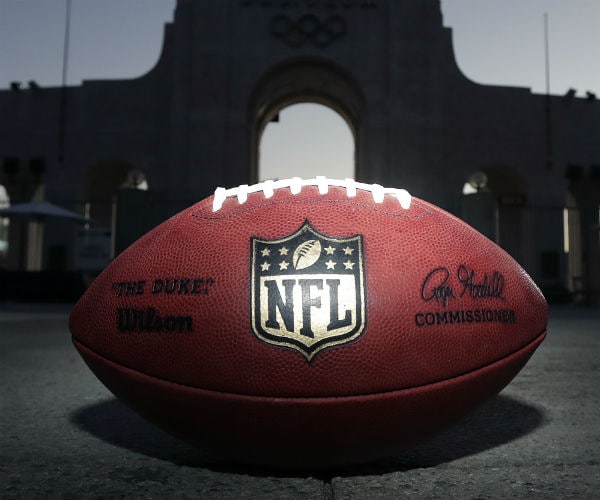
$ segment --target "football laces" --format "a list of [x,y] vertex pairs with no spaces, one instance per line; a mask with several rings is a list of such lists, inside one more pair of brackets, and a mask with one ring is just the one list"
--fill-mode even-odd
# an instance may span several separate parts
[[214,192],[212,208],[213,212],[219,211],[228,198],[236,198],[239,205],[246,203],[250,194],[262,193],[266,200],[274,196],[276,190],[288,189],[293,196],[298,195],[305,186],[317,187],[321,195],[327,195],[330,186],[345,188],[347,197],[355,198],[358,190],[371,192],[374,203],[378,204],[383,203],[386,195],[396,198],[402,208],[407,210],[411,207],[412,197],[406,189],[386,188],[378,184],[369,184],[358,182],[350,178],[341,180],[328,178],[324,176],[317,176],[311,179],[304,179],[297,177],[279,180],[269,180],[251,185],[244,184],[237,187],[228,189],[219,186]]

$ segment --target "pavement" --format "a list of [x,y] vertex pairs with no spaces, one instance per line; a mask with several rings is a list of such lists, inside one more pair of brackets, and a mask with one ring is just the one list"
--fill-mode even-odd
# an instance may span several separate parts
[[452,428],[425,443],[398,452],[397,457],[380,463],[338,470],[302,472],[257,468],[213,457],[166,434],[144,421],[111,395],[90,372],[72,346],[67,325],[69,306],[27,305],[0,303],[0,498],[162,498],[359,499],[388,498],[479,499],[513,498],[600,499],[600,309],[552,308],[547,339],[515,380],[499,395]]

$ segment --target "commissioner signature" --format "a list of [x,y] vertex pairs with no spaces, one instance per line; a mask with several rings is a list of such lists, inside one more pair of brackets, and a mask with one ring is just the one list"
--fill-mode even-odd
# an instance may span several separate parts
[[460,264],[453,275],[448,267],[438,267],[429,272],[423,282],[421,289],[421,296],[423,300],[428,302],[433,300],[447,307],[450,300],[468,297],[474,299],[491,298],[505,300],[504,293],[505,281],[503,275],[496,271],[489,273],[478,274],[475,270]]

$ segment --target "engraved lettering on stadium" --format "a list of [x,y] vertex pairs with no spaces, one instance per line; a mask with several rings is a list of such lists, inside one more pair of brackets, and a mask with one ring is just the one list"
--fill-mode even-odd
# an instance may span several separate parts
[[349,9],[350,8],[372,8],[377,7],[378,0],[240,0],[240,5],[244,7],[280,8],[288,9],[299,8],[311,9],[318,8],[334,9],[339,8]]

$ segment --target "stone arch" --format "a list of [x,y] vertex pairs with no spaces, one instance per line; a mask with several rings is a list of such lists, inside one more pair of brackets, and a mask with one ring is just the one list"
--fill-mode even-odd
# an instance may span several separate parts
[[294,104],[308,102],[324,105],[334,110],[346,121],[353,135],[355,147],[355,176],[360,176],[363,168],[361,160],[361,151],[364,144],[364,116],[365,101],[359,86],[351,75],[334,63],[321,59],[312,58],[286,61],[270,69],[257,83],[249,102],[248,116],[250,140],[250,178],[255,182],[258,177],[260,139],[267,124],[284,108]]
[[566,259],[566,286],[569,291],[575,294],[583,292],[584,284],[584,269],[582,236],[585,234],[582,230],[582,215],[578,200],[571,190],[567,190],[565,196],[565,207],[563,210],[563,249]]
[[565,253],[567,260],[567,287],[575,293],[575,299],[581,299],[590,304],[600,304],[600,165],[593,165],[589,167],[569,165],[565,173],[568,184],[566,195],[566,207],[563,213]]
[[463,218],[481,232],[500,245],[518,261],[524,265],[527,258],[528,227],[526,210],[528,190],[528,184],[527,179],[511,166],[495,164],[485,166],[473,173],[467,178],[463,188]]
[[[9,237],[8,233],[9,229],[10,220],[7,218],[0,217],[0,257],[4,256],[8,253]],[[0,208],[5,208],[10,206],[10,197],[8,191],[4,185],[0,183]]]
[[511,167],[502,165],[490,165],[484,167],[477,171],[472,173],[467,179],[463,188],[463,194],[471,194],[477,192],[486,191],[491,192],[500,197],[513,197],[515,202],[518,200],[525,201],[527,196],[528,187],[526,178],[524,177]]
[[304,102],[283,108],[275,120],[266,126],[259,140],[259,163],[258,167],[259,181],[271,178],[279,178],[293,176],[311,177],[323,175],[335,178],[355,177],[355,141],[354,136],[347,123],[339,114],[329,107],[318,104]]
[[86,215],[92,219],[97,226],[110,227],[112,223],[113,202],[118,189],[122,187],[136,188],[147,189],[148,185],[145,175],[131,163],[126,160],[112,160],[100,161],[87,170],[83,185],[83,198],[86,204]]

